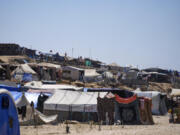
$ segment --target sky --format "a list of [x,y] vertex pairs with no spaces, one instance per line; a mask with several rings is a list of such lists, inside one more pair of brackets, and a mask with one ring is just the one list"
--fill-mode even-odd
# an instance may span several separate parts
[[158,67],[168,69],[175,69],[180,70],[180,64],[179,60],[180,56],[180,0],[27,0],[0,0],[0,43],[16,43],[22,46],[38,50],[45,52],[49,52],[51,49],[54,53],[59,52],[62,56],[66,52],[69,56],[78,57],[78,56],[89,57],[93,59],[102,61],[108,64],[115,62],[121,66],[127,66],[131,65],[136,66],[141,69],[151,67]]

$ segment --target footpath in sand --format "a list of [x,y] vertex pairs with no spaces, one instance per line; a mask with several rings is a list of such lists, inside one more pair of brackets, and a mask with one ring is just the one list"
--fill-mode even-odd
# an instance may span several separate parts
[[[180,135],[180,124],[169,124],[168,120],[168,116],[153,116],[155,124],[153,125],[125,125],[124,127],[120,125],[120,126],[113,125],[111,126],[102,126],[100,132],[99,130],[99,126],[97,125],[93,125],[91,129],[89,124],[70,124],[70,134],[75,135]],[[59,124],[57,125],[43,125],[39,126],[36,128],[33,127],[35,126],[21,126],[20,131],[21,129],[21,135],[57,135],[66,134],[65,129],[66,125],[64,124]]]

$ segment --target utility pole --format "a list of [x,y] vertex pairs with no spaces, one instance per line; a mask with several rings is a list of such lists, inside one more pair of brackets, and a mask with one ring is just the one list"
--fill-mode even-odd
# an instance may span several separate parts
[[72,47],[72,59],[73,57],[73,53],[74,49]]

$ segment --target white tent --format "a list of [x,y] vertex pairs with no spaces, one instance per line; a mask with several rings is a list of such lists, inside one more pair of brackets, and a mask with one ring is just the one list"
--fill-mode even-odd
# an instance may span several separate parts
[[147,97],[152,99],[152,113],[156,115],[159,115],[163,113],[163,114],[167,112],[167,107],[166,109],[165,101],[162,99],[161,99],[160,95],[161,97],[161,93],[156,91],[143,91],[143,92],[139,90],[135,90],[134,92],[136,93],[138,97]]
[[79,68],[71,66],[66,66],[62,68],[63,72],[62,76],[64,77],[62,78],[68,79],[77,80],[81,80],[84,74],[84,69]]
[[85,70],[84,75],[84,77],[83,78],[85,82],[91,82],[98,81],[98,78],[96,77],[102,76],[98,73],[97,73],[95,69],[85,69],[84,72]]
[[[44,106],[44,110],[51,110],[64,111],[81,112],[97,112],[97,102],[98,92],[84,92],[74,91],[56,90],[52,97],[50,97],[46,102],[45,100]],[[100,97],[104,97],[107,93],[106,92],[102,92],[98,94]]]

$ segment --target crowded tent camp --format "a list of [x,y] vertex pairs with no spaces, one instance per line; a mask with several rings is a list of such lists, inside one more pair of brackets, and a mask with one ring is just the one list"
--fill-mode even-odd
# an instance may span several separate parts
[[[61,124],[65,129],[66,134],[71,132],[68,130],[73,130],[74,126],[80,127],[89,125],[90,129],[95,128],[98,124],[98,131],[102,130],[105,126],[117,127],[122,129],[126,126],[131,129],[133,125],[138,127],[150,125],[153,126],[157,126],[162,119],[162,124],[180,123],[179,107],[180,77],[177,71],[158,68],[138,69],[137,67],[129,66],[123,67],[115,63],[109,64],[87,58],[80,57],[76,59],[66,55],[62,56],[55,54],[38,53],[38,54],[28,51],[28,55],[15,57],[10,55],[6,58],[0,56],[0,103],[1,101],[0,110],[0,134],[7,135],[20,135],[20,130],[25,131],[24,127],[31,130],[38,129],[38,127],[59,127]],[[8,53],[15,55],[12,50]],[[20,46],[14,46],[18,49]],[[24,54],[26,51],[22,49]],[[18,54],[23,52],[19,51]]]

